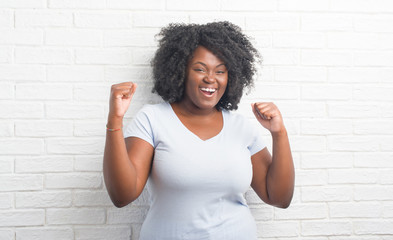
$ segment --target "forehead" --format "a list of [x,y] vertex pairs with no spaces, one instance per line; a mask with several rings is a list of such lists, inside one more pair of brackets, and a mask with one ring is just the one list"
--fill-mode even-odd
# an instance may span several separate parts
[[198,46],[195,50],[191,59],[192,64],[193,63],[198,62],[203,62],[201,63],[216,65],[222,64],[225,63],[212,52],[206,48],[202,46]]

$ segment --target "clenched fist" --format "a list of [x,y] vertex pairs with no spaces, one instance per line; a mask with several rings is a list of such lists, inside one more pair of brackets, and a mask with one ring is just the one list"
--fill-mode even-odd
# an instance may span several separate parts
[[253,103],[251,104],[253,112],[255,116],[262,126],[267,129],[272,133],[278,133],[282,131],[285,131],[285,128],[281,114],[279,110],[276,105],[270,102],[261,102],[257,103]]
[[137,87],[137,83],[127,82],[123,82],[125,83],[116,84],[112,85],[111,89],[109,109],[108,121],[108,125],[110,123],[119,124],[117,123],[120,119],[120,123],[121,122],[129,106]]

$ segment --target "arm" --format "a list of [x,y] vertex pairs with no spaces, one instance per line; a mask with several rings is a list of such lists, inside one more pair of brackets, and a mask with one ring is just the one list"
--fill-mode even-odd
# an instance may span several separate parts
[[295,179],[294,167],[287,133],[280,113],[277,107],[272,103],[256,103],[252,105],[254,115],[261,124],[261,125],[270,131],[273,139],[273,157],[266,148],[253,155],[251,159],[253,166],[253,177],[251,185],[260,198],[268,204],[283,208],[288,207],[292,199],[294,188],[294,177]]
[[[142,192],[147,180],[154,151],[153,147],[148,143],[138,138],[133,137],[124,139],[122,131],[107,131],[103,164],[103,170],[106,187],[110,197],[115,206],[120,207],[125,206],[136,199]],[[107,127],[113,129],[121,129],[122,125],[123,117],[128,108],[137,85],[129,82],[113,85],[111,89],[110,104]]]

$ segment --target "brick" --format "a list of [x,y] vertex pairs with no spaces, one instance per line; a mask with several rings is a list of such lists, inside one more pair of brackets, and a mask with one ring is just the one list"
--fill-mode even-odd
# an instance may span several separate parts
[[112,49],[102,49],[98,50],[94,49],[80,49],[76,50],[76,63],[81,64],[99,64],[122,65],[132,64],[132,54],[130,49],[110,48]]
[[105,80],[111,82],[119,83],[120,82],[132,81],[136,82],[141,80],[139,79],[151,79],[151,69],[147,67],[107,67],[105,73]]
[[63,136],[73,136],[73,129],[72,122],[67,121],[41,120],[32,120],[28,121],[15,121],[15,136],[32,137],[45,137],[54,136],[58,137]]
[[301,64],[303,65],[316,66],[348,66],[352,65],[353,59],[352,53],[347,51],[329,50],[330,51],[322,50],[302,50],[301,57]]
[[51,8],[70,9],[102,9],[106,7],[106,1],[104,0],[49,0],[49,7]]
[[381,186],[375,185],[371,185],[355,186],[354,191],[354,200],[359,201],[385,201],[383,200],[392,201],[393,199],[393,189],[389,186]]
[[[287,14],[263,14],[263,16],[259,15],[252,15],[246,16],[246,31],[252,30],[273,31],[298,31],[300,27],[299,24],[299,18],[297,15]],[[247,5],[246,3],[242,5]]]
[[360,169],[362,170],[354,169],[333,169],[335,170],[330,170],[328,171],[329,181],[330,184],[368,184],[377,183],[378,179],[378,171],[374,170],[368,170]]
[[[221,5],[219,1],[215,1],[203,0],[196,2],[191,1],[173,0],[167,0],[166,3],[166,9],[168,10],[183,11],[187,10],[188,11],[216,11],[220,9]],[[226,5],[225,0],[223,4],[224,9]],[[236,1],[232,1],[233,3],[237,3]]]
[[[242,28],[243,29],[245,29],[245,17],[243,16],[236,15],[236,13],[228,12],[215,12],[213,16],[211,13],[198,12],[194,13],[190,12],[189,16],[190,22],[191,23],[203,24],[216,21],[228,21]],[[256,36],[259,34],[252,34],[253,38],[261,40],[262,36]],[[260,45],[262,44],[258,45],[256,46],[262,46]]]
[[74,205],[80,207],[102,206],[113,206],[108,194],[107,191],[93,191],[90,190],[86,191],[75,191],[74,194]]
[[298,186],[309,186],[326,185],[328,181],[328,176],[327,171],[321,170],[297,170],[296,172],[295,185]]
[[379,183],[382,184],[386,185],[389,184],[393,184],[393,177],[391,173],[391,170],[382,170],[380,171],[379,172],[379,176],[378,174],[379,179]]
[[12,173],[14,170],[14,157],[10,156],[0,156],[0,173]]
[[328,107],[329,117],[340,118],[369,118],[367,117],[373,118],[380,115],[380,112],[379,105],[371,103],[337,103],[333,104],[329,104]]
[[122,47],[133,46],[142,47],[147,46],[152,47],[156,47],[156,42],[154,37],[158,32],[157,30],[143,29],[144,30],[136,29],[131,30],[108,30],[104,31],[104,46],[109,47]]
[[248,95],[249,100],[250,99],[256,99],[260,100],[261,98],[266,99],[287,99],[294,99],[294,100],[299,98],[300,89],[298,86],[292,85],[287,84],[283,85],[267,83],[256,83],[252,93]]
[[354,121],[354,134],[371,135],[375,134],[382,135],[387,134],[391,135],[393,134],[393,130],[392,126],[393,122],[392,120],[373,120],[375,121],[367,120],[357,120],[359,121]]
[[[0,193],[0,209],[10,209],[14,207],[14,198],[12,193]],[[0,235],[1,237],[1,232]]]
[[392,101],[393,99],[393,94],[392,96],[393,90],[393,86],[387,85],[389,86],[379,85],[378,86],[372,85],[358,85],[360,86],[355,86],[353,92],[353,99],[363,101],[374,101],[372,100],[381,101]]
[[13,53],[11,48],[9,47],[0,47],[0,63],[11,63],[12,59],[12,57]]
[[376,34],[360,33],[329,33],[327,37],[328,47],[328,48],[337,49],[376,49],[378,46],[378,37]]
[[29,155],[42,154],[44,151],[44,143],[43,139],[31,138],[30,139],[26,138],[23,139],[19,138],[12,138],[8,139],[4,138],[0,140],[0,154],[3,155],[13,154],[22,155]]
[[85,137],[90,136],[105,136],[106,132],[106,131],[105,127],[106,123],[105,121],[92,121],[90,122],[75,122],[74,127],[74,135],[77,136]]
[[80,139],[74,138],[58,138],[54,139],[48,139],[47,144],[47,149],[48,153],[61,154],[102,154],[104,149],[104,142],[105,142],[103,138],[78,138]]
[[280,104],[279,105],[280,110],[283,116],[286,117],[295,118],[320,117],[325,117],[326,115],[326,110],[324,106],[319,103],[307,102],[305,101],[296,103],[292,101],[293,102],[288,102]]
[[351,235],[352,230],[351,227],[351,223],[347,221],[325,221],[320,220],[316,221],[304,221],[301,223],[302,235],[307,236],[330,236]]
[[47,66],[47,77],[48,81],[57,82],[68,82],[66,83],[73,82],[104,82],[104,67],[96,66]]
[[393,203],[391,202],[384,202],[382,205],[383,209],[382,207],[382,217],[385,218],[392,218],[393,216]]
[[102,32],[97,30],[91,30],[83,29],[85,30],[67,29],[47,29],[45,33],[45,41],[46,45],[67,46],[79,46],[94,47],[98,47],[102,45],[103,41]]
[[11,175],[7,174],[3,174],[1,175],[0,176],[0,182],[2,183],[0,186],[0,192],[5,191],[18,191],[37,190],[41,190],[43,187],[43,177],[42,175],[34,174],[30,175],[24,174],[13,174]]
[[104,110],[102,104],[92,104],[78,103],[80,104],[72,103],[66,103],[60,104],[56,103],[46,104],[46,115],[48,118],[63,119],[101,119],[104,115]]
[[0,136],[3,137],[9,137],[14,136],[14,124],[11,122],[0,122]]
[[68,100],[72,99],[72,85],[68,84],[44,84],[16,84],[16,98],[26,100],[24,99],[41,100]]
[[348,186],[326,186],[306,187],[302,187],[301,190],[301,198],[302,202],[348,202],[352,200],[353,191],[351,186],[347,185]]
[[41,103],[37,103],[15,102],[9,102],[3,101],[0,105],[0,112],[2,112],[0,118],[25,118],[29,119],[34,118],[39,118],[43,117],[44,111],[43,106]]
[[385,33],[387,34],[378,34],[378,40],[377,38],[378,45],[378,49],[383,50],[392,50],[393,48],[392,44],[391,43],[393,40],[393,34],[389,33]]
[[45,78],[45,68],[44,66],[22,65],[7,65],[3,66],[0,66],[0,78],[4,80],[16,80],[43,81]]
[[351,153],[302,153],[301,158],[301,167],[305,169],[322,169],[343,168],[349,168],[353,167],[353,157]]
[[385,137],[381,137],[378,139],[379,141],[381,151],[386,151],[393,152],[393,145],[391,144],[393,141],[393,137],[389,136]]
[[324,85],[321,84],[317,85],[304,85],[302,88],[301,96],[303,99],[310,100],[350,100],[352,95],[352,87],[350,86],[336,85]]
[[110,91],[111,87],[107,84],[104,85],[100,84],[89,85],[85,84],[77,84],[79,85],[74,85],[74,99],[80,101],[95,101],[93,102],[102,101],[106,103],[107,103],[108,100],[110,95]]
[[0,39],[0,44],[5,45],[41,45],[43,42],[43,31],[41,30],[37,30],[5,29],[0,29],[0,36],[2,36]]
[[76,189],[92,188],[94,189],[102,187],[102,179],[101,174],[95,173],[58,173],[54,174],[47,174],[45,178],[45,188],[50,189],[59,189],[78,188]]
[[20,173],[33,173],[64,172],[69,172],[73,170],[73,158],[69,156],[38,156],[34,157],[28,156],[30,157],[16,157],[15,162],[15,172]]
[[16,229],[16,240],[40,240],[47,239],[66,240],[73,239],[74,237],[74,233],[72,228],[68,227],[42,227],[38,228],[20,228]]
[[133,16],[133,26],[138,27],[162,27],[166,26],[171,23],[187,23],[188,21],[188,15],[187,15],[183,13],[169,13],[171,14],[166,13],[152,12],[138,13],[136,12]]
[[393,77],[393,69],[389,68],[371,68],[365,67],[363,68],[332,68],[328,70],[329,82],[346,83],[371,83],[375,84],[377,82],[390,82]]
[[281,82],[314,82],[312,83],[321,82],[326,82],[326,81],[328,77],[326,68],[322,67],[302,67],[298,66],[294,67],[285,67],[277,66],[274,71],[275,75],[275,80]]
[[132,60],[134,65],[141,65],[150,66],[150,62],[153,57],[154,57],[155,49],[152,49],[145,48],[141,49],[133,49],[132,52]]
[[281,221],[279,222],[267,222],[257,223],[257,236],[260,237],[264,238],[273,237],[295,237],[299,235],[300,231],[300,227],[298,223],[294,222]]
[[0,239],[5,240],[14,240],[14,236],[15,234],[13,230],[9,229],[0,229]]
[[354,221],[353,224],[354,233],[356,234],[363,235],[381,235],[383,234],[388,235],[392,235],[393,233],[393,222],[390,220],[384,220],[366,221],[362,220],[364,221]]
[[306,14],[302,15],[301,20],[301,27],[302,31],[319,31],[323,32],[334,31],[352,31],[353,27],[352,16],[343,15],[335,14],[319,14]]
[[0,83],[0,99],[13,99],[14,97],[14,84],[8,83]]
[[241,4],[243,3],[235,0],[225,0],[221,2],[222,6],[221,9],[225,11],[275,11],[277,8],[277,0],[268,0],[261,4],[261,2],[257,0],[251,0],[247,1],[247,4]]
[[105,223],[105,209],[83,208],[74,209],[76,208],[58,209],[52,208],[47,210],[46,214],[47,218],[47,224],[51,225],[66,224],[86,225],[103,224]]
[[8,227],[35,226],[40,226],[44,225],[45,217],[45,210],[41,209],[41,210],[36,209],[38,210],[24,210],[22,211],[18,210],[6,211],[2,211],[2,213],[0,216],[0,226],[4,227]]
[[250,210],[253,217],[256,221],[269,221],[273,220],[273,208],[270,206],[262,207],[259,205],[255,206],[250,206]]
[[73,24],[73,16],[71,12],[46,10],[18,10],[15,14],[15,25],[17,28],[22,27],[71,27]]
[[131,15],[126,12],[117,12],[112,13],[106,12],[99,12],[95,13],[87,12],[79,12],[75,14],[75,24],[77,27],[88,28],[98,28],[102,29],[107,28],[113,29],[114,28],[131,28],[132,26]]
[[291,136],[290,139],[291,147],[292,151],[297,152],[303,152],[322,151],[326,149],[326,144],[325,139],[324,137],[316,136]]
[[350,120],[332,119],[315,119],[313,120],[301,120],[300,125],[301,133],[307,135],[325,135],[346,134],[350,134],[353,132],[352,127],[352,123]]
[[378,151],[379,149],[379,145],[377,140],[369,137],[367,136],[328,136],[328,148],[329,150],[338,151],[351,151],[356,152],[363,151],[361,152],[374,151]]
[[279,0],[278,3],[278,10],[281,11],[312,11],[310,12],[319,11],[325,11],[329,10],[329,2],[326,0],[318,1],[318,2],[310,0],[297,0],[293,1],[289,0]]
[[86,240],[90,239],[103,240],[109,239],[116,240],[127,240],[131,239],[131,235],[132,231],[130,226],[116,226],[114,227],[110,226],[106,226],[104,227],[79,227],[75,228],[75,240]]
[[277,220],[295,220],[316,219],[323,219],[327,217],[327,213],[328,209],[326,204],[322,203],[312,204],[309,203],[305,204],[292,204],[289,208],[285,209],[281,209],[277,208],[274,211],[274,219]]
[[388,152],[384,153],[380,152],[374,153],[369,153],[365,152],[363,153],[354,153],[354,165],[355,167],[364,168],[393,168],[393,160],[392,162],[393,157],[393,153]]
[[74,167],[76,171],[80,171],[87,172],[92,171],[97,172],[101,172],[103,167],[102,165],[103,163],[102,155],[98,155],[100,156],[75,156],[75,158]]
[[0,9],[0,27],[3,28],[10,28],[14,26],[14,18],[13,11],[9,10],[2,9],[1,11]]
[[384,118],[392,118],[393,116],[393,104],[388,104],[384,103],[381,107],[381,113],[382,111],[381,116]]
[[370,13],[377,12],[375,13],[386,12],[393,12],[392,8],[393,6],[391,1],[387,0],[334,0],[330,2],[330,6],[331,10],[336,11],[349,12]]
[[324,48],[326,45],[326,38],[324,34],[318,33],[302,33],[304,32],[296,33],[278,33],[280,32],[273,34],[273,47],[290,48]]
[[37,64],[35,63],[46,64],[68,64],[72,63],[73,59],[73,55],[71,51],[67,49],[44,48],[19,47],[15,49],[15,59],[16,63],[30,63]]
[[30,1],[22,0],[2,0],[0,3],[0,7],[3,8],[45,8],[46,6],[46,1],[44,0],[28,0]]
[[361,52],[355,52],[354,55],[354,65],[357,66],[363,66],[367,67],[372,66],[378,67],[380,66],[384,67],[385,66],[392,67],[393,65],[392,60],[393,62],[393,51],[363,51]]
[[147,0],[143,1],[133,0],[112,0],[106,3],[109,8],[119,9],[124,10],[124,9],[135,10],[163,10],[165,7],[165,1],[161,0]]
[[299,62],[299,55],[298,51],[290,50],[274,49],[272,50],[268,49],[270,50],[265,50],[260,53],[262,53],[264,65],[270,66],[273,65],[297,65]]
[[107,223],[110,224],[126,224],[143,223],[144,220],[146,216],[148,209],[148,207],[144,206],[139,206],[137,207],[130,205],[125,208],[120,209],[116,209],[112,208],[107,211]]
[[70,191],[65,191],[63,192],[20,192],[15,194],[15,200],[16,208],[43,208],[64,207],[70,207],[72,203],[72,197]]
[[364,17],[365,16],[355,17],[354,20],[354,27],[355,31],[362,32],[376,32],[389,33],[393,32],[393,27],[392,25],[393,17],[389,16],[377,15],[379,16],[371,16],[373,17],[368,16]]

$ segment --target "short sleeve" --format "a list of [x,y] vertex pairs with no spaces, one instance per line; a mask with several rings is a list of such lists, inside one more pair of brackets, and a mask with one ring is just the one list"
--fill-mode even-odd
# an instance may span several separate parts
[[263,139],[262,133],[260,128],[254,124],[253,125],[250,121],[249,125],[251,129],[252,138],[251,138],[252,140],[248,148],[251,154],[251,156],[260,151],[266,147],[266,144],[264,140]]
[[153,128],[151,123],[151,119],[152,117],[148,107],[145,106],[138,112],[133,120],[125,129],[123,133],[125,138],[130,137],[137,137],[149,143],[154,147]]

